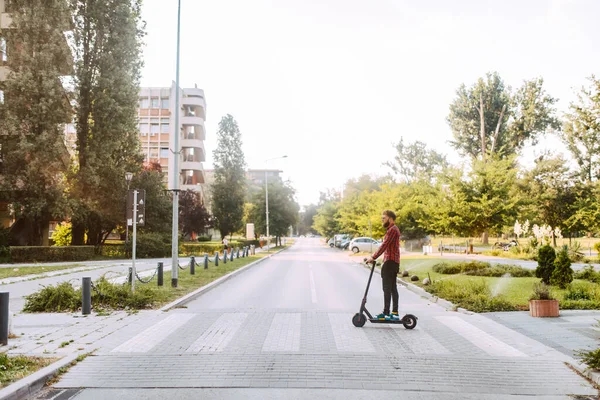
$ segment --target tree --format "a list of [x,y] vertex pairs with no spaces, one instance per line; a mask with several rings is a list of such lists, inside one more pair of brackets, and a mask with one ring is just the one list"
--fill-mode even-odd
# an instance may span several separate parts
[[433,150],[427,148],[426,144],[420,141],[416,141],[410,144],[405,144],[403,137],[396,145],[396,149],[397,153],[393,162],[387,162],[383,165],[390,167],[395,174],[402,175],[407,183],[416,179],[424,179],[431,180],[435,175],[443,170],[448,164],[445,156]]
[[[269,233],[275,236],[278,243],[280,237],[285,236],[289,229],[298,222],[299,207],[294,198],[295,192],[289,183],[284,183],[277,180],[269,183]],[[257,192],[253,200],[253,206],[251,210],[250,219],[255,223],[255,231],[260,234],[266,234],[266,208],[265,193]]]
[[181,231],[185,234],[190,236],[194,233],[205,233],[211,222],[211,218],[208,212],[202,203],[200,193],[192,190],[188,190],[180,193],[179,201],[180,207],[179,222]]
[[566,120],[563,127],[562,139],[579,166],[579,175],[582,180],[589,183],[600,179],[600,80],[596,79],[594,75],[589,78],[590,84],[588,88],[583,87],[578,95],[578,102],[572,103],[569,108],[571,112],[566,115]]
[[[169,192],[164,189],[163,178],[163,174],[151,164],[145,167],[142,171],[134,176],[131,184],[131,188],[145,190],[146,195],[145,216],[145,225],[137,229],[142,233],[155,233],[170,237],[172,229],[172,197]],[[125,205],[123,202],[121,210],[125,210]]]
[[336,219],[338,208],[338,204],[333,201],[327,201],[321,203],[318,210],[317,214],[313,220],[314,222],[312,226],[319,234],[327,238],[329,238],[336,234],[340,231],[339,225]]
[[141,0],[70,0],[73,17],[73,46],[75,57],[75,96],[77,145],[77,164],[70,179],[72,186],[70,190],[76,200],[73,216],[73,244],[83,244],[84,231],[88,231],[88,244],[100,244],[104,239],[123,219],[123,201],[126,189],[124,177],[126,171],[140,172],[143,159],[139,150],[137,106],[138,102],[140,73],[142,65],[141,49],[144,33],[141,18]]
[[[553,156],[549,154],[543,154],[535,160],[535,167],[524,174],[522,186],[524,206],[521,212],[528,215],[532,220],[547,224],[564,232],[570,231],[568,221],[575,211],[575,205],[577,201],[577,190],[566,162],[561,156]],[[556,246],[556,240],[554,236],[554,246]]]
[[564,290],[573,280],[573,276],[574,272],[571,266],[571,262],[569,256],[569,251],[568,246],[564,245],[559,252],[554,262],[554,269],[552,273],[550,281],[551,281],[552,285],[555,285]]
[[548,95],[543,88],[543,78],[527,81],[515,92],[505,86],[498,73],[488,73],[485,78],[481,78],[469,89],[463,83],[457,91],[457,96],[450,106],[450,113],[447,119],[453,133],[454,139],[451,143],[462,154],[485,160],[489,154],[505,157],[518,153],[528,140],[536,144],[538,136],[550,129],[559,129],[559,123],[555,115],[554,105],[557,100]]
[[318,206],[315,204],[309,204],[311,205],[305,206],[304,210],[300,212],[298,230],[298,235],[314,234],[318,232],[313,228],[314,218],[318,212]]
[[362,174],[359,178],[353,179],[349,179],[344,186],[343,195],[344,198],[348,198],[363,192],[370,192],[374,191],[381,190],[381,186],[385,184],[390,182],[390,177],[374,177],[367,174]]
[[537,256],[538,265],[535,271],[536,277],[541,278],[542,282],[548,285],[550,284],[551,277],[555,267],[554,263],[556,258],[555,250],[551,246],[546,244],[540,247],[538,251],[538,258]]
[[16,221],[11,228],[12,244],[29,245],[47,244],[49,221],[64,217],[68,210],[65,194],[66,186],[66,175],[69,169],[69,155],[64,142],[64,124],[71,120],[71,111],[66,90],[62,87],[61,76],[68,75],[70,52],[63,33],[68,27],[68,8],[64,0],[15,0],[11,2],[12,14],[12,28],[2,32],[7,41],[8,51],[7,65],[10,72],[3,84],[4,102],[0,104],[0,154],[1,166],[0,187],[1,199],[11,205]]
[[246,180],[245,175],[245,164],[241,136],[237,123],[233,117],[228,114],[220,120],[217,136],[217,148],[213,151],[214,163],[214,183],[212,187],[212,211],[222,238],[241,229],[243,222]]

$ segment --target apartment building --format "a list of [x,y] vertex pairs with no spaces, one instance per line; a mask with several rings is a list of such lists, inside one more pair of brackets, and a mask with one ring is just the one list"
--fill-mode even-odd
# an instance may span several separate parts
[[[204,171],[202,163],[206,160],[204,142],[206,135],[205,130],[206,106],[204,90],[196,88],[180,88],[176,90],[174,82],[171,87],[151,88],[140,88],[138,115],[141,147],[147,163],[158,162],[161,166],[164,175],[165,183],[169,189],[174,187],[175,179],[179,179],[179,186],[181,190],[194,190],[202,193],[202,185],[205,181]],[[180,151],[179,170],[174,172],[174,162],[175,158],[174,140],[176,132],[179,136]],[[175,98],[178,94],[180,104],[179,127],[175,128]]]

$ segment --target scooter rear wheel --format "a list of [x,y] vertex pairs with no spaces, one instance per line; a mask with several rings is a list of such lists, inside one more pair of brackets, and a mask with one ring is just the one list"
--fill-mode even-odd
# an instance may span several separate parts
[[364,326],[366,322],[366,318],[364,314],[360,313],[357,313],[353,316],[352,321],[353,325],[356,327],[362,327]]
[[406,329],[413,329],[416,327],[417,323],[417,319],[414,315],[410,314],[407,314],[403,317],[402,322],[403,324]]

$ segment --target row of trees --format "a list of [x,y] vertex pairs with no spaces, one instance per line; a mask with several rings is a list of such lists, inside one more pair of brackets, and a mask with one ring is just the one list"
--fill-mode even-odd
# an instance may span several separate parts
[[[380,211],[388,207],[397,211],[401,231],[408,238],[422,237],[427,234],[451,234],[465,236],[480,236],[486,243],[489,234],[511,233],[515,219],[550,225],[569,235],[585,232],[597,232],[600,227],[600,170],[597,163],[600,151],[600,81],[594,77],[589,78],[589,86],[582,89],[576,102],[571,104],[568,112],[560,120],[554,107],[557,100],[544,92],[542,79],[527,81],[517,90],[506,87],[498,74],[490,73],[471,87],[461,86],[450,108],[448,120],[453,135],[452,146],[468,160],[459,165],[450,165],[444,155],[427,148],[423,142],[406,143],[401,139],[396,147],[397,153],[395,159],[385,164],[391,171],[384,177],[375,178],[364,176],[348,182],[342,201],[339,192],[323,193],[313,227],[326,237],[339,231],[368,236],[371,227],[375,236],[384,234],[379,222]],[[533,168],[527,169],[518,164],[518,157],[526,143],[536,144],[545,134],[554,134],[560,137],[577,165],[573,169],[562,156],[546,151],[536,158]]]

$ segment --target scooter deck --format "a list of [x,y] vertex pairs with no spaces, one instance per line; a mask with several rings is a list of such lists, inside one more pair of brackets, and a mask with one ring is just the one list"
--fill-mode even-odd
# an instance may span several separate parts
[[404,321],[402,319],[398,320],[384,320],[374,319],[370,319],[368,320],[372,323],[376,323],[393,324],[403,324]]

